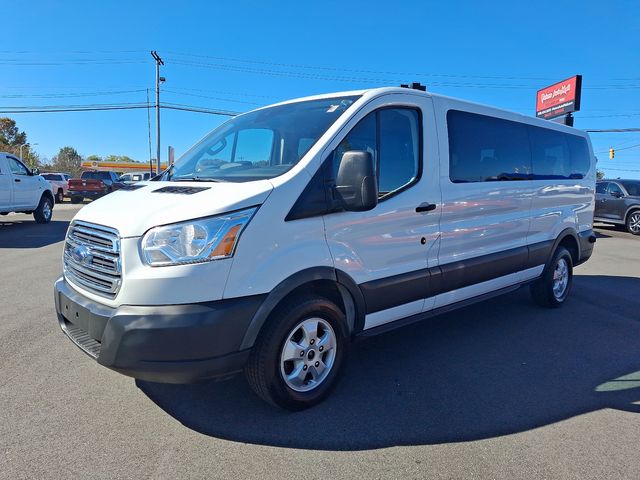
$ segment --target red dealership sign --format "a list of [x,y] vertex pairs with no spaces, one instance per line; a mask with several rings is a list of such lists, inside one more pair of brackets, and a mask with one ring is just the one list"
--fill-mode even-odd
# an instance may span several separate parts
[[542,89],[537,91],[536,108],[536,116],[546,119],[550,119],[565,115],[571,112],[580,110],[580,104],[582,75],[577,75],[568,79]]

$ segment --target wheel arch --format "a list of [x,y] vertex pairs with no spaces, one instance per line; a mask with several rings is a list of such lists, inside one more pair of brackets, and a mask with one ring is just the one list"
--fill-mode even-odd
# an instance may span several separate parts
[[41,196],[41,200],[44,197],[46,197],[52,201],[54,203],[55,203],[54,198],[54,196],[51,190],[47,189],[48,190],[44,190]]
[[566,228],[557,236],[545,265],[545,269],[547,269],[558,247],[562,246],[570,252],[574,266],[579,263],[581,254],[578,233],[572,228]]
[[352,335],[364,326],[364,317],[365,313],[364,298],[355,282],[345,273],[330,267],[313,267],[296,273],[279,283],[267,296],[254,315],[245,334],[240,349],[252,348],[260,332],[269,319],[272,313],[286,300],[298,295],[311,292],[325,297],[332,301],[342,310],[346,317],[349,330]]
[[627,224],[629,217],[631,214],[637,211],[640,211],[640,204],[636,204],[638,205],[633,205],[629,207],[625,215],[624,219],[625,225]]

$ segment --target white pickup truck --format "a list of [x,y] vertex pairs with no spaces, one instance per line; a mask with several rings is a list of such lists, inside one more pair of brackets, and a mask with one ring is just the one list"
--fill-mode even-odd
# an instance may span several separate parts
[[36,174],[15,157],[8,153],[0,153],[0,214],[5,215],[11,212],[32,213],[37,223],[47,223],[51,220],[54,201],[54,195],[50,184],[42,177]]

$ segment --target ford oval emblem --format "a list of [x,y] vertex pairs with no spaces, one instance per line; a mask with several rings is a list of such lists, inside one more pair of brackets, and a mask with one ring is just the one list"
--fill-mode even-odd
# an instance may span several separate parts
[[88,247],[83,245],[78,245],[71,251],[71,255],[74,261],[81,264],[89,264],[92,259],[91,251]]

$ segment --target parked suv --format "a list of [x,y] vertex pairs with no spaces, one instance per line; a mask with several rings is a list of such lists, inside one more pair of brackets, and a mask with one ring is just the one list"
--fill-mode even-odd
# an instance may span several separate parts
[[67,196],[68,186],[68,182],[72,175],[65,173],[54,173],[50,172],[41,174],[41,176],[51,184],[53,191],[55,195],[55,199],[56,203],[61,203],[64,201],[64,197]]
[[610,180],[605,179],[597,182],[596,191],[596,201],[594,219],[596,221],[626,226],[627,231],[635,235],[640,235],[640,180],[626,180],[622,179]]

